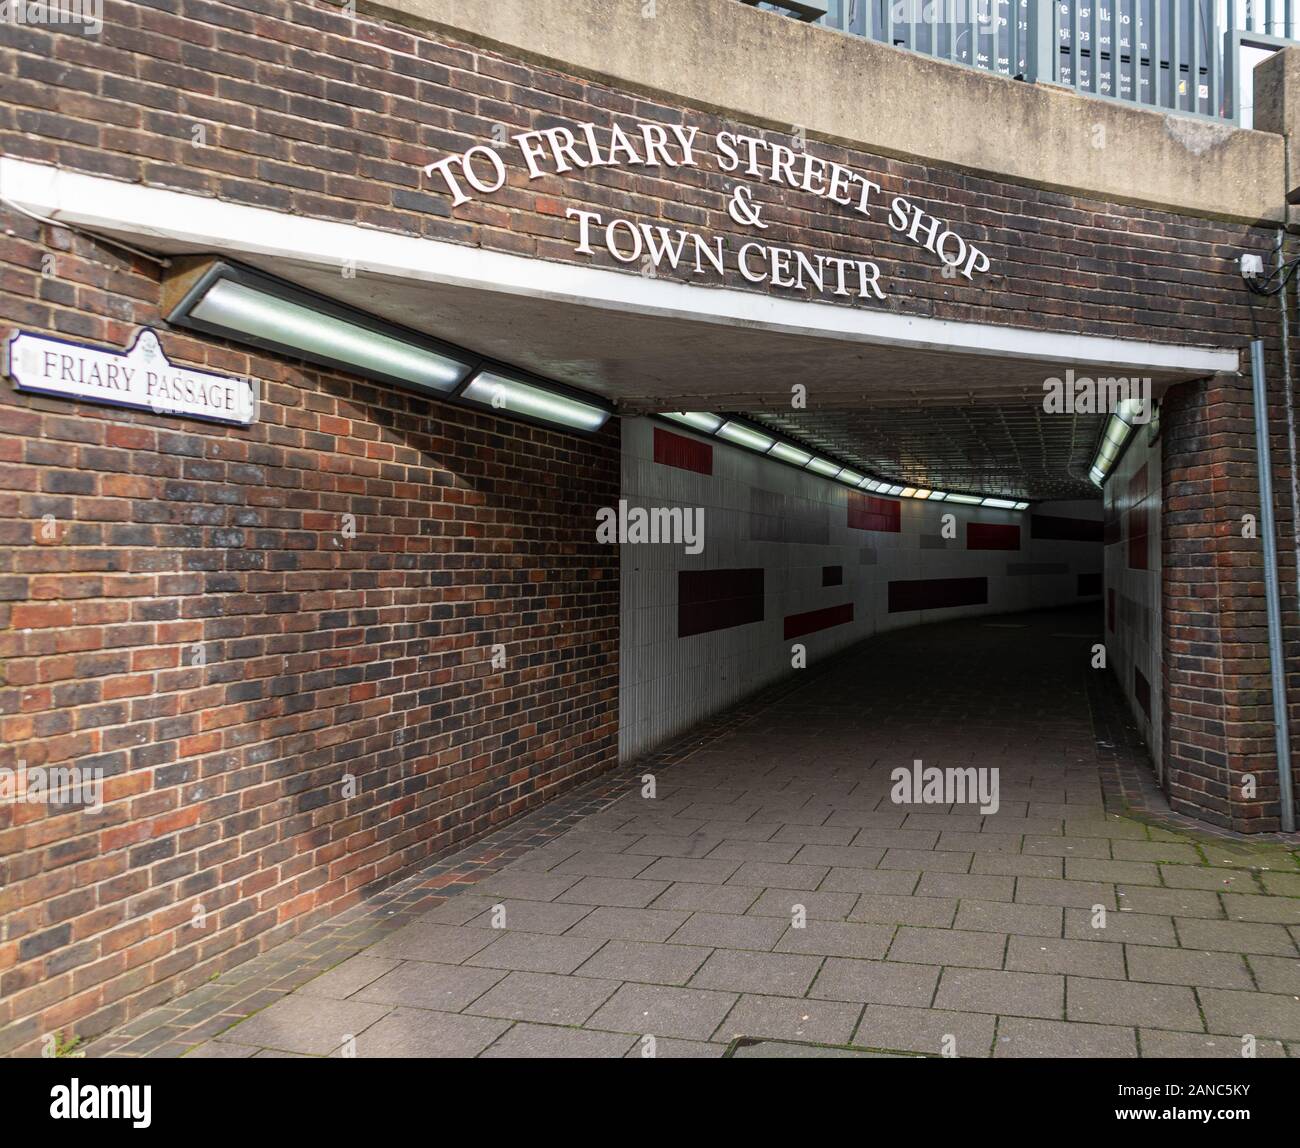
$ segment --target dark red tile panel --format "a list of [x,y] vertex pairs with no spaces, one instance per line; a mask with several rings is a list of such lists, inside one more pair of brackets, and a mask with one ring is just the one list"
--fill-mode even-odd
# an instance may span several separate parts
[[1149,720],[1151,716],[1151,695],[1150,684],[1139,668],[1135,664],[1134,669],[1134,696]]
[[1131,507],[1127,515],[1128,537],[1127,566],[1131,569],[1149,569],[1148,550],[1149,514],[1146,502],[1148,491],[1147,466],[1143,465],[1130,480],[1128,490]]
[[845,603],[840,605],[787,616],[784,620],[784,638],[788,640],[853,621],[853,603]]
[[713,475],[713,449],[711,444],[676,434],[664,428],[654,427],[654,462],[706,475]]
[[847,507],[847,525],[851,528],[881,532],[897,533],[901,531],[901,505],[897,500],[876,498],[857,491],[849,491]]
[[678,575],[678,637],[685,637],[762,621],[764,617],[764,572],[761,568],[680,571]]
[[1093,542],[1103,541],[1103,525],[1101,520],[1082,519],[1038,514],[1032,514],[1030,520],[1030,538],[1047,540]]
[[891,581],[888,586],[888,612],[892,613],[928,609],[935,609],[969,605],[986,604],[988,600],[988,581],[986,577],[971,578],[932,579]]
[[1020,526],[1016,524],[1002,524],[978,522],[967,522],[966,540],[967,550],[1003,550],[1018,551],[1020,547]]

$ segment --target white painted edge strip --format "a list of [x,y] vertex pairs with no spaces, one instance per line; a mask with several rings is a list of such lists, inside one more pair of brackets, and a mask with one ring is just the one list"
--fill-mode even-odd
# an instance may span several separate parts
[[895,347],[1043,362],[1050,369],[1112,367],[1122,371],[1160,370],[1194,378],[1240,370],[1237,350],[1032,330],[989,324],[960,322],[779,297],[727,288],[706,287],[587,266],[565,264],[430,239],[405,236],[340,222],[313,219],[177,191],[139,185],[5,157],[0,158],[0,197],[28,211],[90,231],[100,232],[164,251],[256,256],[335,268],[350,262],[359,271],[396,278],[551,300],[597,309]]

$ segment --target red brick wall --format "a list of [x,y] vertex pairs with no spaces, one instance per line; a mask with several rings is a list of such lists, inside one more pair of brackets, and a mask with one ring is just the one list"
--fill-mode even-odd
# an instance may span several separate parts
[[[1247,363],[1247,374],[1241,379],[1178,387],[1167,395],[1162,410],[1164,504],[1162,514],[1164,669],[1167,702],[1165,743],[1166,789],[1174,809],[1245,833],[1277,830],[1279,803],[1264,591],[1253,404]],[[1300,618],[1296,604],[1294,534],[1290,507],[1280,356],[1269,356],[1267,365],[1283,611],[1293,734],[1300,730]],[[1256,778],[1256,797],[1244,797],[1247,774]],[[1243,536],[1247,514],[1255,519],[1256,537]]]
[[[538,429],[162,329],[163,348],[173,360],[264,380],[261,420],[245,430],[22,395],[0,384],[0,767],[73,765],[105,771],[105,810],[98,814],[27,804],[0,804],[0,1051],[31,1051],[44,1032],[97,1033],[338,910],[425,859],[614,764],[617,745],[617,570],[615,549],[595,544],[595,508],[618,501],[618,423],[594,440]],[[157,268],[10,213],[0,243],[0,322],[122,345],[138,323],[157,324]],[[54,252],[54,275],[40,275],[41,256]],[[491,666],[494,643],[505,645],[504,668]],[[198,905],[209,915],[202,930],[190,924]],[[346,538],[343,514],[355,515],[356,537]],[[345,775],[356,777],[356,797],[344,796]]]
[[[556,260],[627,270],[597,244],[595,257],[574,255],[578,227],[564,212],[577,206],[726,236],[731,253],[753,236],[727,214],[729,177],[719,172],[711,138],[718,130],[764,132],[743,119],[680,106],[364,16],[351,20],[334,5],[286,0],[187,0],[179,5],[106,0],[102,37],[22,26],[5,28],[0,147],[4,154],[280,210]],[[813,140],[809,150],[868,174],[883,186],[871,218],[796,190],[751,180],[765,208],[763,242],[852,254],[879,262],[890,307],[910,313],[1127,337],[1238,346],[1250,331],[1246,299],[1230,253],[1271,244],[1271,232],[1072,196]],[[537,127],[616,120],[698,124],[699,167],[669,171],[633,166],[596,168],[531,180],[514,145],[500,148],[509,170],[506,187],[454,209],[441,181],[421,176],[424,164]],[[931,211],[988,253],[993,269],[976,281],[944,276],[938,259],[888,228],[888,199],[901,193]],[[660,267],[656,274],[698,281],[685,261],[676,273]],[[747,284],[733,272],[728,287],[782,292]],[[767,130],[769,138],[789,144],[789,133]]]

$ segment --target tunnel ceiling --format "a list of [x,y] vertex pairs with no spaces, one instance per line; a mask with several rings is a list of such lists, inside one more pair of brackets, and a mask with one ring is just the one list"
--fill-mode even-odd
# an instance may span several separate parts
[[771,429],[790,435],[847,463],[881,477],[894,477],[911,485],[1033,499],[1097,498],[1099,493],[1086,476],[1105,416],[1044,413],[1040,399],[1036,404],[992,405],[975,404],[790,411],[752,411],[747,416]]

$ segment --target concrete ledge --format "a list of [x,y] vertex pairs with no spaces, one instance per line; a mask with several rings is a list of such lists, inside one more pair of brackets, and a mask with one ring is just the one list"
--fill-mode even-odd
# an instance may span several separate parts
[[642,2],[601,0],[361,0],[363,13],[419,27],[642,92],[787,132],[799,125],[811,136],[894,156],[973,171],[1045,188],[1238,222],[1278,221],[1283,217],[1285,166],[1283,137],[1075,94],[1063,88],[1024,84],[755,9],[732,0],[655,0],[653,17],[642,17]]

